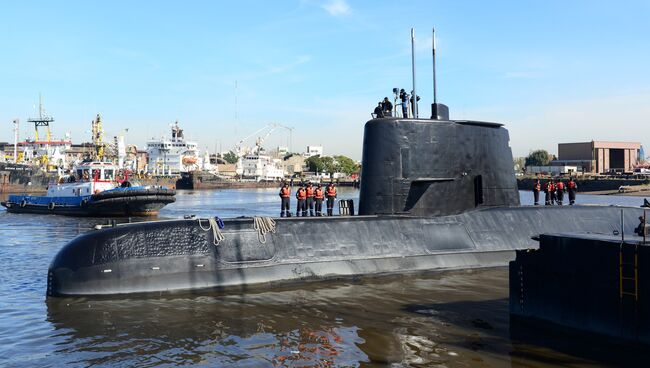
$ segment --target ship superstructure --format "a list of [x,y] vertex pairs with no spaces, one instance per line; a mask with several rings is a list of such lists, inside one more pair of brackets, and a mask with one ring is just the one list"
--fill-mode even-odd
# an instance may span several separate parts
[[164,138],[147,142],[148,164],[148,172],[154,175],[177,175],[183,172],[197,170],[201,169],[201,160],[199,156],[198,143],[191,141],[186,141],[184,137],[183,130],[179,127],[178,120],[171,127],[172,134],[171,139]]
[[270,156],[258,154],[250,154],[241,157],[237,167],[238,171],[241,167],[241,174],[243,178],[253,179],[257,181],[269,181],[282,180],[284,177],[284,170],[279,165],[282,160],[271,158]]

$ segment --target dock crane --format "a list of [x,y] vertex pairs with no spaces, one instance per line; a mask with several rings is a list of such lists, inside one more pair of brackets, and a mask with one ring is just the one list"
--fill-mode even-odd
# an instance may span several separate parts
[[270,123],[268,124],[242,139],[235,145],[234,151],[238,158],[236,165],[236,172],[238,175],[242,175],[244,171],[243,164],[243,157],[250,152],[245,152],[242,145],[245,141],[258,134],[262,132],[266,131],[266,134],[262,137],[258,137],[255,142],[255,147],[250,151],[257,156],[257,160],[259,161],[259,156],[263,149],[262,146],[263,142],[278,128],[288,129],[291,135],[293,128],[290,128],[278,123]]

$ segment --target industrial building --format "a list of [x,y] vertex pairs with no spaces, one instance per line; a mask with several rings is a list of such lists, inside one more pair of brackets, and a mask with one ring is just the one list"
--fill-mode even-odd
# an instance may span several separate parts
[[577,166],[579,171],[586,173],[617,173],[632,172],[639,159],[641,144],[637,142],[590,141],[592,142],[567,143],[562,143],[558,144],[558,159],[553,161],[552,165],[564,165]]

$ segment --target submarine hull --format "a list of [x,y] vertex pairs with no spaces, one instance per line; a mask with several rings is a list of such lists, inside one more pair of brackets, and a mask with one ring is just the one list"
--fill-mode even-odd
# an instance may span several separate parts
[[253,226],[253,218],[228,219],[222,232],[225,239],[215,246],[213,233],[207,220],[175,220],[119,225],[113,228],[92,231],[77,238],[63,247],[50,265],[47,292],[48,296],[99,295],[180,291],[206,289],[245,289],[250,286],[403,272],[503,266],[515,258],[515,250],[536,248],[538,243],[530,237],[549,231],[577,231],[609,234],[620,229],[621,210],[631,233],[635,218],[642,212],[639,208],[576,207],[514,207],[481,209],[456,215],[431,217],[417,217],[396,215],[318,218],[294,218],[276,219],[276,233],[266,233],[265,240]]

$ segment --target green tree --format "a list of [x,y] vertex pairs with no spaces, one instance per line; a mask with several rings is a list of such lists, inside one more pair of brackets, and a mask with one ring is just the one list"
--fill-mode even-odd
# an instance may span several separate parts
[[336,171],[344,173],[348,175],[359,171],[359,167],[355,161],[348,157],[340,155],[341,156],[334,156],[336,163]]
[[323,171],[332,174],[337,171],[337,166],[335,161],[333,157],[325,156],[326,157],[321,157],[321,161],[322,161],[324,167]]
[[319,155],[315,155],[317,156],[312,156],[306,159],[306,165],[308,166],[309,170],[309,171],[316,172],[322,172],[326,171],[326,168],[323,162],[323,161]]
[[234,164],[237,163],[238,159],[238,156],[232,151],[230,151],[224,155],[223,158],[226,162],[230,164]]
[[547,166],[550,162],[552,158],[550,154],[545,150],[537,150],[532,152],[526,157],[525,162],[525,166]]

